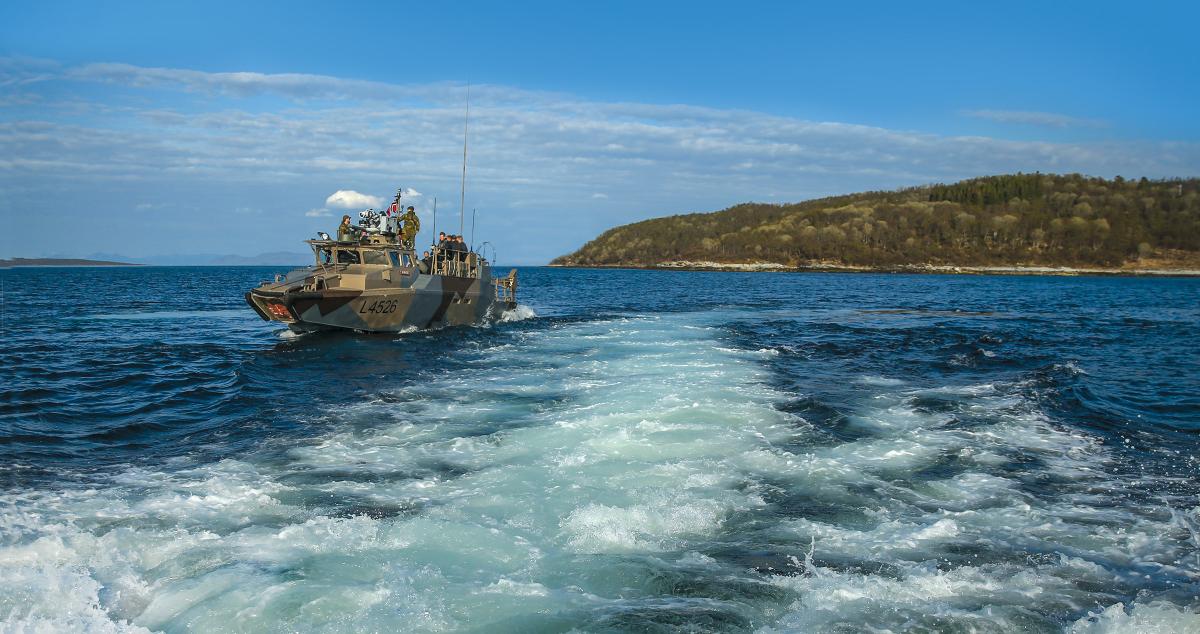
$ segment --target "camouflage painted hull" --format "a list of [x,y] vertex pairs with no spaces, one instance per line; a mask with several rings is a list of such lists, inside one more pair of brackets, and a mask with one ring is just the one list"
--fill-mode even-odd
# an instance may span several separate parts
[[340,329],[368,332],[396,332],[480,323],[514,307],[516,302],[497,300],[496,286],[486,268],[478,278],[423,274],[410,267],[383,271],[344,271],[346,277],[361,275],[367,288],[356,288],[352,285],[326,287],[312,282],[321,276],[329,277],[328,272],[315,267],[294,271],[281,280],[265,283],[245,294],[248,303],[263,319],[282,322],[295,332]]

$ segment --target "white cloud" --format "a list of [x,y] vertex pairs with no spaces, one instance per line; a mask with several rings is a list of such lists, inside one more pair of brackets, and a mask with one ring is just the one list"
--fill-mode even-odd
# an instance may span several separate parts
[[362,98],[363,94],[380,97],[398,93],[399,87],[367,81],[341,79],[333,77],[293,73],[267,74],[251,72],[218,72],[214,73],[183,69],[143,67],[120,63],[92,63],[71,69],[66,75],[73,79],[141,87],[174,87],[190,91],[222,93],[237,96],[248,96],[266,93],[274,93],[297,98],[326,98],[333,99]]
[[[444,103],[457,109],[461,121],[466,89],[465,84],[453,82],[435,82],[424,84],[400,84],[299,73],[208,72],[185,69],[137,66],[123,63],[91,63],[60,71],[62,77],[75,80],[128,86],[138,88],[172,88],[193,92],[243,97],[271,94],[299,100],[365,101]],[[562,102],[566,96],[548,92],[535,92],[504,86],[474,84],[470,87],[472,110],[478,105],[508,103],[529,106],[550,102]],[[29,58],[0,58],[0,71],[4,68],[3,60],[10,59],[13,65],[29,67]],[[58,65],[47,60],[37,60],[40,67],[59,69]],[[47,71],[37,75],[39,81],[53,77]]]
[[16,87],[45,81],[55,78],[61,71],[61,65],[57,61],[21,56],[2,56],[0,60],[0,86],[10,90]]
[[[21,88],[44,98],[34,106],[11,106],[0,119],[0,204],[34,206],[47,197],[103,189],[123,192],[119,209],[131,210],[130,200],[168,199],[188,188],[207,202],[219,191],[230,193],[223,206],[306,209],[331,190],[322,208],[291,216],[296,222],[339,214],[341,209],[382,208],[403,184],[406,202],[420,200],[424,225],[432,229],[433,198],[438,200],[440,223],[457,230],[462,152],[462,86],[444,83],[405,86],[308,75],[206,72],[103,64],[63,69],[44,64],[27,71],[9,67],[16,76],[56,74],[55,92],[38,80]],[[511,253],[530,254],[527,262],[567,252],[607,227],[652,216],[718,209],[744,200],[795,200],[870,189],[881,189],[1014,171],[1077,172],[1099,175],[1189,176],[1200,172],[1200,143],[1117,140],[1094,142],[1017,141],[979,136],[954,136],[693,106],[595,102],[564,95],[473,85],[465,220],[477,206],[481,230]],[[86,102],[63,103],[59,83],[78,85],[79,81],[111,83],[121,89],[76,91]],[[262,92],[284,97],[272,105],[239,97]],[[386,194],[386,199],[338,188],[347,184]],[[192,93],[220,93],[231,98],[215,101]],[[85,118],[77,115],[80,103],[92,109]],[[271,235],[283,235],[289,229],[274,227]],[[1055,120],[1026,116],[1024,122]]]
[[382,199],[378,197],[360,193],[353,190],[338,190],[326,198],[325,203],[326,207],[333,207],[345,209],[352,209],[372,207],[375,208],[382,206]]
[[1059,128],[1078,127],[1108,127],[1108,123],[1102,120],[1082,118],[1061,114],[1045,112],[1031,111],[997,110],[983,109],[985,110],[968,110],[962,112],[965,116],[990,120],[1002,123],[1009,123]]

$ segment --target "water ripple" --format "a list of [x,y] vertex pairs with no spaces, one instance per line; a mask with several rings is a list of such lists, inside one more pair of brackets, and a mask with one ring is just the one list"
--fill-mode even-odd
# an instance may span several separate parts
[[1198,631],[1200,582],[1200,342],[1195,337],[1200,281],[1185,280],[526,270],[521,273],[527,313],[491,326],[377,336],[336,333],[286,338],[243,306],[240,292],[274,272],[263,268],[152,268],[5,271],[4,381],[0,391],[0,630],[149,630],[672,631]]

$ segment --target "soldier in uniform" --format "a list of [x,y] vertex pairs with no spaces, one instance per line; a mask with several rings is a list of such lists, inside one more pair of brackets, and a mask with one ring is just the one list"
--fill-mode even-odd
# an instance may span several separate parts
[[347,214],[343,216],[341,224],[338,226],[337,235],[337,241],[353,241],[358,239],[359,235],[358,229],[351,224],[351,216]]
[[400,219],[403,224],[401,234],[404,247],[411,249],[415,247],[415,240],[420,228],[420,222],[413,206],[409,206],[404,214]]

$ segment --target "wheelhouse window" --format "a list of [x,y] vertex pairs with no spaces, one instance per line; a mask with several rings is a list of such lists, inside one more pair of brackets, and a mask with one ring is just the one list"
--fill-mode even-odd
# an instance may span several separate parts
[[399,268],[401,266],[400,261],[400,255],[395,251],[389,251],[388,254],[391,266],[395,268]]
[[358,252],[355,250],[339,249],[336,251],[337,263],[340,264],[359,264],[361,261]]
[[385,252],[377,250],[364,250],[365,264],[372,265],[380,265],[387,266],[388,264],[387,256]]

